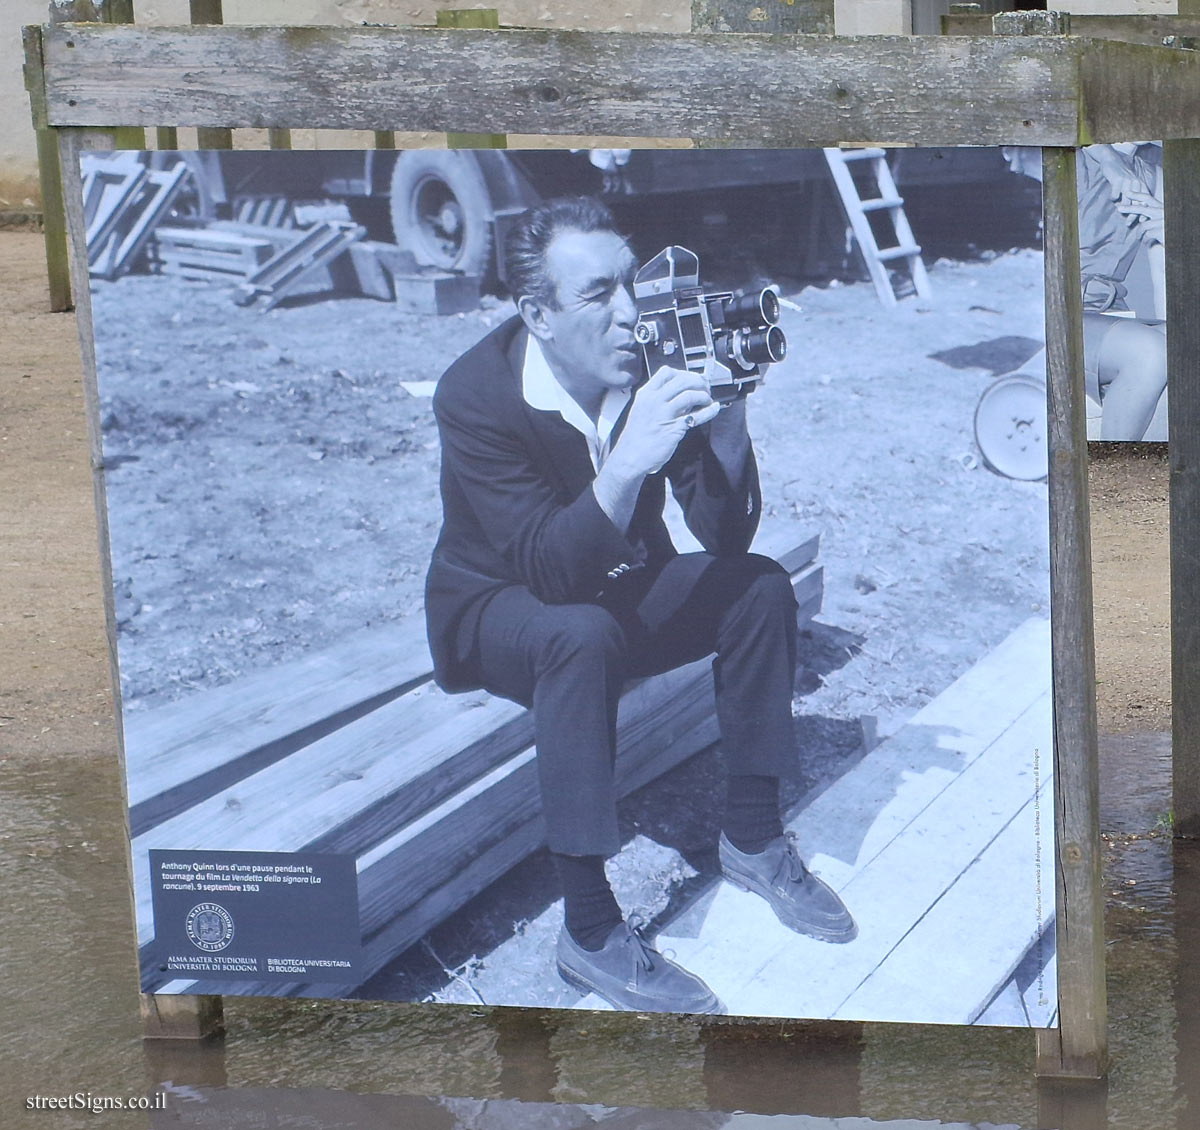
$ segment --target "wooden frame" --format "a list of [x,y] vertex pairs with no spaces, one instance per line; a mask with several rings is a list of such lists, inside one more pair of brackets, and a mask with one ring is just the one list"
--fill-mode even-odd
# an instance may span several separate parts
[[206,126],[219,120],[235,127],[302,127],[375,130],[415,127],[451,131],[737,139],[760,146],[817,146],[870,141],[928,146],[1013,144],[1066,146],[1128,139],[1149,131],[1169,137],[1200,135],[1200,59],[1189,52],[1064,36],[864,37],[648,34],[422,28],[140,27],[134,25],[78,24],[29,29],[27,51],[42,67],[43,82],[33,86],[34,115],[39,126],[96,128],[110,125],[114,113],[129,126]]
[[[77,156],[82,150],[113,147],[112,123],[140,127],[368,128],[385,147],[396,129],[695,138],[698,143],[809,146],[862,142],[924,145],[1015,144],[1043,146],[1055,694],[1056,846],[1061,1028],[1039,1032],[1039,1073],[1100,1077],[1107,1059],[1089,533],[1074,147],[1094,142],[1166,137],[1170,184],[1200,162],[1193,137],[1200,136],[1200,58],[1189,51],[1054,35],[944,38],[623,34],[411,28],[153,28],[76,23],[26,29],[27,73],[35,123],[57,141],[69,226],[102,541],[107,542],[95,372]],[[1184,257],[1200,228],[1195,176],[1182,178],[1192,190],[1169,195],[1173,328],[1173,440],[1198,417],[1185,396],[1184,367],[1196,358],[1193,269]],[[170,1023],[151,1034],[198,1033],[213,1003],[200,997],[188,1025],[173,1002]],[[115,658],[115,620],[109,607],[110,647]]]

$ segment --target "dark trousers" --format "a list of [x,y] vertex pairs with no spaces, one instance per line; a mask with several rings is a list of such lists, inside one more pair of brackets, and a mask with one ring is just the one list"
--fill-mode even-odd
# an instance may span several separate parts
[[796,647],[796,603],[787,573],[774,560],[751,554],[720,557],[701,553],[676,556],[655,574],[644,570],[626,575],[595,603],[547,605],[519,585],[502,590],[488,604],[479,622],[478,650],[485,689],[533,709],[538,771],[550,850],[564,854],[609,856],[619,849],[614,773],[617,706],[625,679],[669,670],[712,653],[717,714],[725,763],[731,772],[775,776],[795,773],[796,753],[791,706]]

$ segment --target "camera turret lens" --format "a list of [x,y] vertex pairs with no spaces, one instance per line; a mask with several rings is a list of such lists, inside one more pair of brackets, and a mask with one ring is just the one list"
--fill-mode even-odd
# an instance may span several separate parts
[[762,291],[745,295],[727,300],[724,309],[724,318],[727,325],[775,325],[779,319],[780,310],[778,298],[774,291],[765,287]]
[[773,325],[763,329],[737,331],[734,336],[733,352],[740,364],[747,368],[757,365],[780,362],[786,357],[786,336],[778,326]]

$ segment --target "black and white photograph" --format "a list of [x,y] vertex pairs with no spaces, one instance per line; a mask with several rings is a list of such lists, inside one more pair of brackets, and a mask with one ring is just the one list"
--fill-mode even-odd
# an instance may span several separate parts
[[[1166,306],[1162,142],[1087,145],[1077,150],[1076,165],[1088,440],[1167,442]],[[1035,408],[1044,395],[1045,356],[1038,354],[994,392],[997,404],[1024,396]],[[1013,172],[1041,181],[1041,150],[1015,146],[1004,150]],[[981,442],[985,445],[992,434],[985,419]]]
[[[114,151],[85,154],[82,171],[142,989],[147,993],[285,996],[1046,1028],[1057,1024],[1049,545],[1040,171],[1026,149],[559,149]],[[1152,438],[1166,400],[1148,359],[1160,329],[1161,193],[1154,199],[1153,146],[1085,149],[1110,245],[1087,280],[1090,408],[1108,438]]]

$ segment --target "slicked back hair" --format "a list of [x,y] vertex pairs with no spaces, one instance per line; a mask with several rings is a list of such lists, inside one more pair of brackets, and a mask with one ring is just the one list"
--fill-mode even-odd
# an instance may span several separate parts
[[553,239],[563,231],[596,232],[611,232],[625,238],[617,229],[614,217],[608,207],[597,198],[588,195],[552,199],[537,205],[520,216],[506,236],[504,250],[506,283],[515,301],[527,295],[555,310],[559,305],[554,281],[549,276],[546,264],[546,253]]

